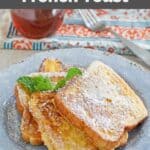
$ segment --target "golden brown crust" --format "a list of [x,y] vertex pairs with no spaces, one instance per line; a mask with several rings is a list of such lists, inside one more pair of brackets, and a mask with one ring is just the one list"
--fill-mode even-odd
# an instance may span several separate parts
[[18,111],[22,116],[24,109],[19,98],[19,95],[17,94],[19,94],[17,89],[17,85],[16,84],[14,92],[15,94],[14,93],[16,100],[16,107]]
[[21,127],[20,127],[23,140],[28,143],[31,143],[33,145],[41,145],[43,143],[41,139],[41,133],[39,132],[37,123],[33,117],[32,116],[28,109],[25,109],[23,113],[22,119],[21,122]]
[[58,72],[63,71],[63,65],[59,60],[55,59],[51,59],[45,58],[42,63],[39,69],[39,72]]
[[36,122],[29,111],[28,107],[24,106],[21,99],[20,98],[18,88],[17,86],[19,85],[17,85],[16,84],[15,89],[14,93],[15,91],[16,103],[16,107],[18,111],[22,116],[21,120],[21,124],[20,129],[22,137],[25,142],[30,143],[33,145],[41,145],[43,142],[42,141],[40,132],[38,131],[38,127]]

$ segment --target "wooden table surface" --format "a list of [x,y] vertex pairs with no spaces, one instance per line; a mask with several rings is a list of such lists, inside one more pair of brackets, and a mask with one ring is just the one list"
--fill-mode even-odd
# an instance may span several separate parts
[[[35,51],[31,51],[15,50],[0,50],[0,70],[2,70],[6,68],[12,64],[16,63],[24,59],[29,56],[33,55],[34,54],[39,52]],[[149,67],[143,63],[140,59],[134,56],[122,56],[124,57],[140,64],[145,68],[148,69],[150,69],[150,67]]]

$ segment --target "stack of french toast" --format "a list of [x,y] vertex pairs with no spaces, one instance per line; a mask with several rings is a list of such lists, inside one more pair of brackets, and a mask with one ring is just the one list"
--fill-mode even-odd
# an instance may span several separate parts
[[[16,104],[17,108],[21,115],[21,123],[20,128],[22,137],[24,141],[33,145],[39,145],[43,144],[50,150],[113,150],[126,144],[128,139],[128,132],[132,130],[148,116],[148,113],[142,101],[122,78],[109,67],[99,61],[95,61],[86,68],[80,68],[83,72],[81,76],[76,76],[70,80],[63,86],[57,90],[53,91],[49,90],[35,92],[31,92],[21,84],[17,83],[15,87]],[[63,79],[69,67],[58,60],[50,59],[45,59],[42,63],[39,69],[39,72],[33,73],[29,75],[30,77],[35,76],[45,76],[51,79],[55,83]]]

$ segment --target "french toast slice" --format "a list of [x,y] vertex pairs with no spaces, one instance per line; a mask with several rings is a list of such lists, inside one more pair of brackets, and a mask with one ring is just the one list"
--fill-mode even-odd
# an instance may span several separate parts
[[31,100],[29,101],[29,105],[30,111],[36,120],[38,124],[41,135],[45,145],[47,146],[49,150],[53,149],[58,150],[96,150],[97,148],[93,146],[87,136],[85,136],[83,132],[74,126],[62,117],[56,108],[54,104],[54,95],[56,94],[49,92],[40,92],[32,94]]
[[29,111],[28,102],[30,98],[30,96],[27,92],[21,85],[17,84],[15,88],[16,105],[17,109],[20,113],[22,118],[21,117],[21,122],[20,129],[22,137],[25,142],[30,143],[33,145],[39,145],[43,143],[41,138],[41,134],[38,130],[38,126],[36,122]]
[[59,90],[54,99],[54,103],[57,108],[60,112],[67,120],[86,133],[88,137],[92,139],[93,143],[98,146],[100,150],[108,150],[117,148],[119,146],[118,141],[130,130],[134,128],[145,119],[149,115],[142,101],[129,86],[117,73],[107,66],[99,61],[95,61],[88,67],[87,71],[84,72],[82,76],[75,78],[71,81],[63,88]]
[[[33,145],[39,145],[43,143],[42,139],[41,138],[41,134],[38,129],[38,126],[32,115],[29,111],[28,102],[30,99],[30,95],[21,85],[17,84],[15,88],[16,105],[17,109],[20,113],[22,116],[21,121],[21,125],[20,130],[21,128],[21,133],[22,137],[25,142],[30,143]],[[53,59],[44,59],[44,60],[41,65],[39,71],[42,72],[54,72],[58,71],[58,72],[63,70],[63,67],[61,62],[57,60]]]

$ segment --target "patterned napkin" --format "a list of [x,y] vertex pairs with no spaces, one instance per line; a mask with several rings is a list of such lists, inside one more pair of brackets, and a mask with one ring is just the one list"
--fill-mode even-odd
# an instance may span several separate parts
[[[0,25],[1,35],[0,33],[1,39],[0,44],[2,49],[12,49],[35,50],[45,50],[59,48],[81,47],[85,47],[94,49],[98,49],[104,51],[108,51],[112,53],[115,52],[121,54],[132,54],[120,41],[108,32],[105,31],[101,32],[93,32],[88,29],[84,27],[83,22],[80,16],[76,10],[67,10],[65,16],[64,23],[56,33],[56,34],[50,37],[44,38],[40,40],[33,40],[25,38],[18,33],[14,27],[11,21],[11,16],[10,18],[9,10],[0,10],[1,21]],[[100,9],[98,10],[94,10],[99,20],[104,23],[109,27],[110,27],[115,31],[124,37],[131,40],[136,44],[145,49],[150,49],[150,9],[144,10],[145,9],[135,10],[129,9],[131,10],[116,9],[110,10],[112,9],[106,9],[104,10]]]

